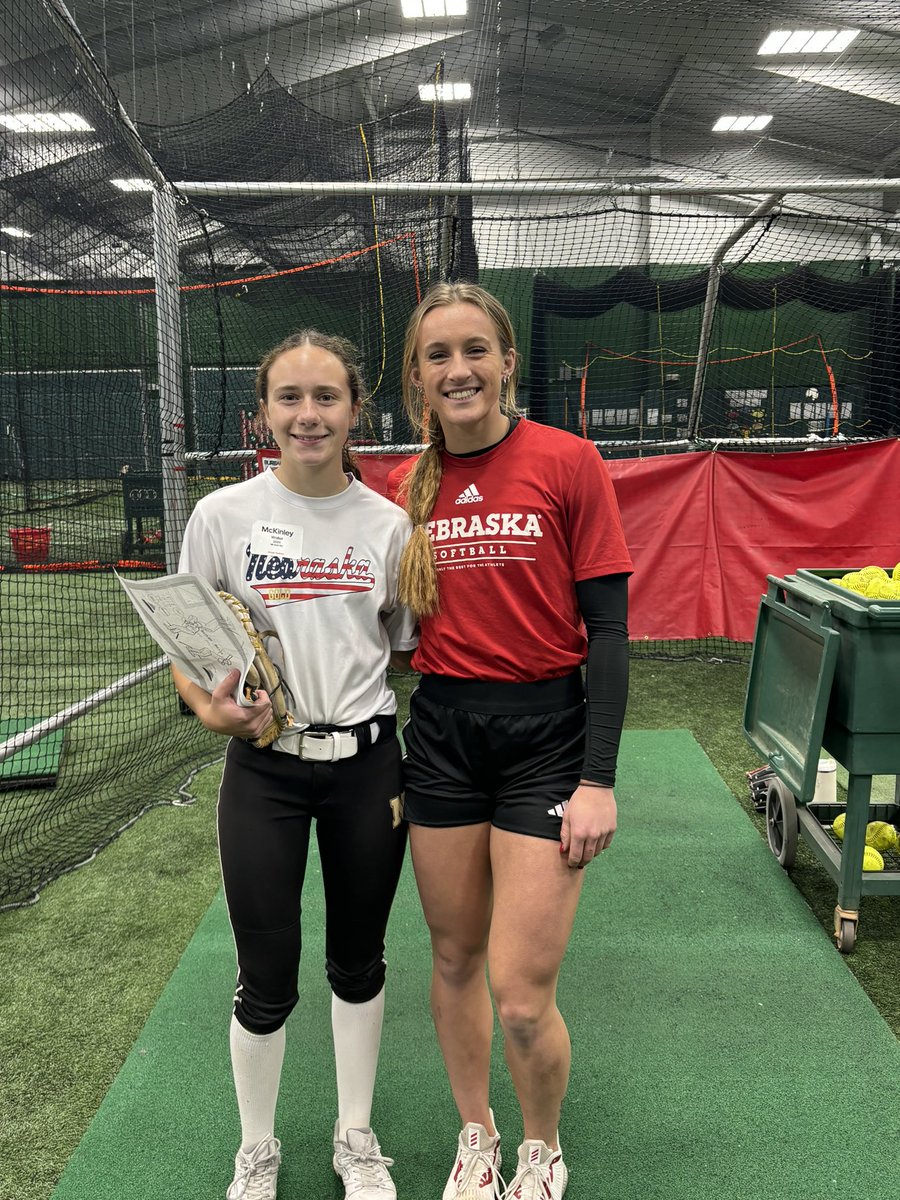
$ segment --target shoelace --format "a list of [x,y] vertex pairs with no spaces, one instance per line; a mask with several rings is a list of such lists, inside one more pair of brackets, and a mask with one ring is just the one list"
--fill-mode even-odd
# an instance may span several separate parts
[[268,1175],[261,1177],[262,1173],[274,1164],[277,1168],[279,1161],[279,1144],[274,1140],[268,1143],[269,1150],[262,1149],[267,1143],[260,1143],[249,1155],[241,1154],[239,1158],[235,1178],[228,1192],[229,1200],[254,1200],[258,1197],[265,1199],[264,1187],[271,1193],[269,1186],[271,1179]]
[[493,1156],[494,1151],[474,1150],[466,1148],[463,1160],[463,1169],[458,1180],[456,1181],[457,1191],[461,1193],[471,1184],[477,1168],[484,1172],[491,1171],[499,1186],[495,1191],[499,1195],[499,1189],[505,1187],[504,1181],[497,1170]]
[[380,1153],[380,1149],[358,1152],[342,1147],[337,1153],[339,1169],[354,1173],[355,1178],[354,1182],[366,1186],[384,1185],[388,1167],[394,1166],[394,1160]]
[[[544,1165],[535,1163],[519,1167],[516,1174],[503,1195],[502,1200],[543,1200],[551,1194],[549,1187],[545,1182]],[[524,1185],[530,1184],[530,1189]]]

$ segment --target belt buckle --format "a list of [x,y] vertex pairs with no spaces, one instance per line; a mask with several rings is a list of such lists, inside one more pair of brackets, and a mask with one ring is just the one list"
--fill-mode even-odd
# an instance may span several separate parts
[[355,735],[347,732],[320,732],[312,731],[301,734],[299,742],[299,754],[302,760],[310,761],[329,762],[352,756],[358,750]]

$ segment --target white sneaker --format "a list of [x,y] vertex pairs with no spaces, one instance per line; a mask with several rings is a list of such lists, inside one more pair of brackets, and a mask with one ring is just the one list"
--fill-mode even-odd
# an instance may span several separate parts
[[395,1161],[383,1155],[376,1137],[371,1129],[347,1129],[346,1141],[339,1140],[337,1124],[335,1125],[333,1169],[342,1179],[347,1200],[396,1200],[396,1189],[388,1169]]
[[442,1200],[500,1200],[503,1183],[500,1175],[501,1161],[499,1134],[489,1135],[482,1124],[468,1122],[459,1135],[457,1158],[443,1193]]
[[516,1174],[504,1193],[502,1200],[562,1200],[568,1181],[568,1174],[560,1149],[552,1150],[542,1140],[526,1140],[519,1148]]
[[276,1137],[263,1139],[249,1152],[239,1150],[235,1160],[235,1173],[234,1178],[226,1193],[226,1200],[275,1200],[276,1196],[277,1179],[281,1158],[281,1143]]

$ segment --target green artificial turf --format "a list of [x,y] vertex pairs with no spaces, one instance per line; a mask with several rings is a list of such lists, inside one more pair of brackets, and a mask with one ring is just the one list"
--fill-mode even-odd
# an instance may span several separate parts
[[[193,807],[152,809],[87,866],[48,885],[36,906],[0,913],[0,953],[8,983],[0,1014],[0,1198],[47,1200],[218,888],[213,809],[220,771],[214,766],[198,775],[191,788],[199,799]],[[690,729],[762,837],[763,820],[751,811],[744,771],[759,765],[740,731],[747,666],[644,660],[632,661],[632,684],[627,726],[634,729]],[[900,898],[866,897],[855,954],[840,959],[856,976],[896,1034],[900,1034]],[[791,879],[822,925],[830,931],[836,887],[802,845]],[[816,1013],[824,1038],[838,1036],[842,1013]],[[403,712],[415,677],[392,679]]]
[[[622,744],[621,825],[611,848],[588,873],[558,993],[573,1039],[573,1070],[561,1129],[571,1176],[567,1200],[614,1195],[619,1200],[710,1200],[743,1196],[771,1200],[862,1194],[869,1200],[896,1200],[896,1147],[871,1133],[895,1127],[900,1045],[851,976],[803,901],[741,813],[693,737],[682,731],[628,731]],[[217,895],[65,1173],[53,1200],[170,1200],[174,1180],[181,1195],[219,1197],[226,1188],[239,1131],[228,1060],[227,1036],[235,957],[222,894]],[[391,1157],[399,1195],[408,1200],[433,1200],[442,1185],[455,1147],[457,1123],[428,1011],[430,952],[408,860],[388,933],[389,990],[373,1124]],[[342,1191],[330,1168],[330,1144],[335,1105],[327,985],[323,977],[324,923],[320,867],[313,851],[304,894],[304,951],[298,1009],[290,1021],[276,1133],[283,1139],[282,1195],[336,1199]],[[520,1117],[498,1045],[490,1098],[507,1148],[521,1139]],[[821,1011],[843,1014],[842,1036],[823,1048]],[[840,1139],[827,1116],[841,1112]]]
[[[21,749],[0,762],[0,789],[9,790],[19,786],[44,787],[54,786],[57,778],[65,731],[58,728],[39,741]],[[40,721],[41,717],[27,716],[9,719],[0,719],[0,743],[16,734],[29,729]]]
[[153,809],[86,867],[57,879],[33,906],[0,913],[0,954],[7,980],[4,1003],[0,1007],[0,1196],[5,1200],[46,1200],[123,1061],[220,883],[214,827],[214,802],[221,768],[212,766],[195,779],[195,805]]
[[[763,765],[740,731],[748,670],[748,665],[643,660],[631,663],[632,681],[626,726],[632,728],[689,728],[764,839],[765,827],[764,815],[753,811],[745,771]],[[900,896],[874,896],[863,899],[856,950],[844,960],[896,1034],[900,1036],[900,913]],[[837,887],[801,838],[796,862],[789,875],[792,881],[824,928],[831,934]]]

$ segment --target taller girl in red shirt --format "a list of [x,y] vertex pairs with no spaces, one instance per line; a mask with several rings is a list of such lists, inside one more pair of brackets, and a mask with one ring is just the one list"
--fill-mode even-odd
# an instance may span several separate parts
[[[474,284],[433,286],[413,314],[406,333],[403,370],[406,408],[430,444],[400,486],[400,498],[416,527],[401,563],[400,596],[420,617],[420,641],[412,665],[423,675],[410,703],[405,801],[415,872],[433,947],[432,1013],[463,1129],[443,1200],[560,1200],[568,1182],[557,1130],[570,1067],[570,1038],[556,1003],[557,977],[573,923],[585,867],[610,844],[616,827],[615,767],[628,690],[627,578],[632,568],[609,475],[593,443],[516,416],[515,394],[518,364],[510,318],[498,300]],[[503,1191],[499,1142],[488,1093],[493,1017],[491,992],[503,1031],[506,1059],[522,1111],[524,1138],[509,1186]]]

